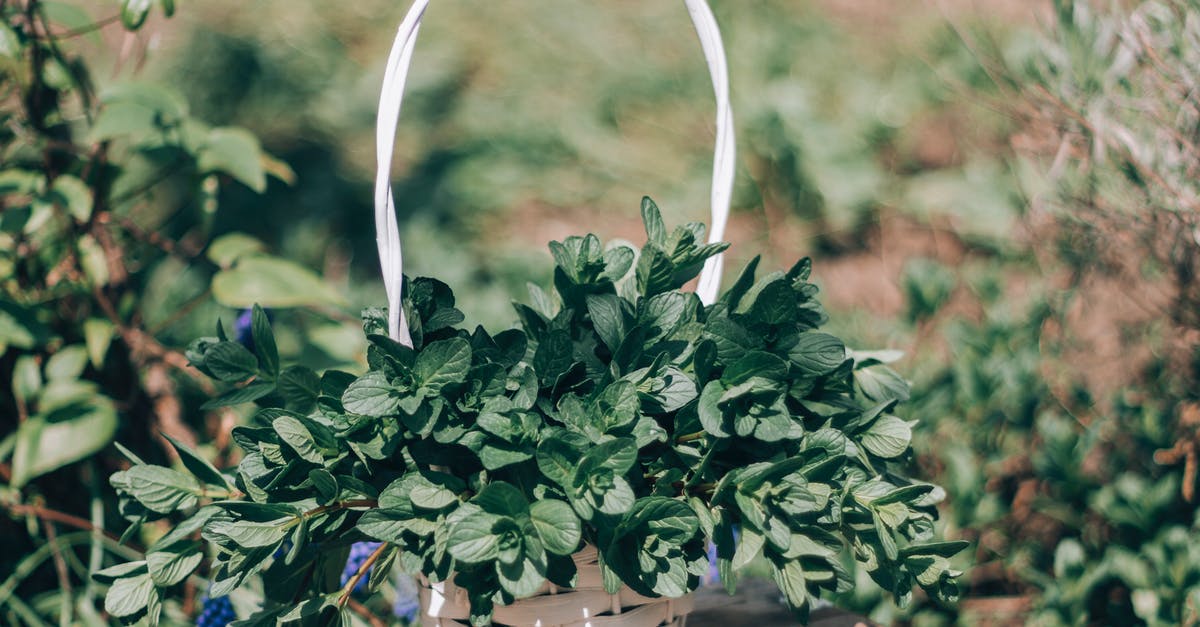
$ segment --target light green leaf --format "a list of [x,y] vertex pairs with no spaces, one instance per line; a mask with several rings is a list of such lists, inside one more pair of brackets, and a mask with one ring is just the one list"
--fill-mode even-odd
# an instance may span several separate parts
[[78,223],[86,223],[91,215],[93,206],[91,192],[87,185],[81,180],[74,176],[68,175],[60,175],[54,181],[50,190],[51,196],[56,204],[65,208]]
[[304,424],[297,418],[288,415],[284,415],[276,418],[272,423],[272,427],[282,440],[304,460],[316,464],[321,464],[324,459],[321,453],[317,448],[314,436]]
[[94,388],[85,387],[91,391],[91,400],[86,403],[68,405],[60,411],[53,411],[31,417],[18,427],[13,460],[11,486],[17,489],[35,478],[65,465],[86,458],[111,443],[117,427],[117,416],[111,401],[95,392]]
[[202,491],[200,484],[192,477],[165,467],[149,465],[138,465],[112,475],[109,482],[119,491],[127,494],[152,511],[163,514],[168,514],[180,509],[187,509],[195,506]]
[[103,365],[106,354],[113,338],[115,329],[110,321],[100,318],[90,318],[83,323],[84,334],[88,355],[94,367],[99,368]]
[[342,403],[347,412],[374,417],[380,417],[396,414],[399,404],[400,396],[381,371],[371,371],[358,378],[347,388],[342,397]]
[[828,334],[817,332],[805,332],[795,336],[787,350],[788,356],[792,363],[805,373],[812,376],[818,376],[827,374],[836,370],[839,365],[847,359],[846,347],[840,339]]
[[210,130],[208,136],[198,152],[197,163],[199,169],[202,173],[221,172],[228,174],[256,192],[263,193],[266,189],[266,175],[261,158],[262,149],[256,136],[244,129],[236,127],[218,127]]
[[530,515],[534,526],[548,551],[560,555],[570,555],[575,551],[581,539],[582,530],[580,521],[570,505],[562,501],[554,500],[542,500],[533,504],[530,509]]
[[212,288],[214,298],[220,303],[229,307],[246,308],[257,303],[264,307],[281,308],[305,306],[345,305],[345,299],[329,286],[318,276],[309,270],[292,262],[274,257],[260,256],[241,258],[233,268],[221,270],[213,277]]
[[232,267],[240,258],[249,256],[265,251],[265,245],[259,240],[246,234],[238,232],[232,232],[221,236],[212,241],[208,248],[206,255],[212,262],[224,269]]
[[898,457],[908,450],[912,437],[911,426],[905,421],[895,416],[885,415],[877,419],[861,437],[861,443],[870,452],[880,457],[889,458]]
[[15,398],[21,402],[27,404],[33,401],[39,393],[42,387],[42,374],[36,358],[32,355],[22,355],[15,361],[12,380],[12,392]]
[[146,573],[132,577],[118,579],[113,582],[106,595],[104,605],[105,611],[115,618],[133,616],[145,609],[156,595],[154,583],[150,575]]
[[73,345],[62,348],[50,357],[45,366],[46,377],[49,381],[77,379],[82,373],[88,361],[87,350],[83,345]]
[[181,582],[194,572],[203,559],[204,555],[194,544],[189,543],[183,546],[174,545],[166,549],[149,552],[146,557],[146,561],[151,578],[157,586],[164,587],[171,586]]
[[499,538],[491,532],[498,518],[480,510],[453,523],[447,539],[447,550],[457,560],[470,564],[493,560],[497,558]]
[[137,30],[145,21],[152,5],[152,0],[123,0],[121,11],[121,19],[124,26],[130,30]]

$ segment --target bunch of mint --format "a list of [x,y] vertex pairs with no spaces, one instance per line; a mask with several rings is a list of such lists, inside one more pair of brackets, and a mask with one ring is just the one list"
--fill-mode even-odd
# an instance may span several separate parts
[[[840,339],[817,330],[827,317],[809,280],[810,261],[755,279],[755,258],[716,303],[707,306],[682,288],[724,244],[703,244],[704,226],[695,222],[668,233],[652,200],[641,206],[649,241],[638,252],[624,245],[605,246],[593,235],[550,244],[556,265],[552,295],[535,288],[531,305],[516,305],[521,327],[496,333],[463,330],[451,289],[435,279],[417,278],[404,286],[413,348],[387,337],[385,311],[365,311],[369,371],[361,375],[293,366],[282,370],[269,323],[260,309],[251,318],[252,350],[219,334],[194,343],[188,356],[200,371],[231,386],[213,405],[254,401],[261,406],[250,425],[236,428],[232,436],[246,454],[236,469],[223,473],[180,446],[182,471],[136,463],[112,477],[130,521],[173,517],[176,528],[152,546],[146,560],[110,568],[98,576],[112,583],[106,605],[113,616],[158,618],[162,596],[203,564],[204,544],[212,548],[206,571],[212,596],[222,596],[252,580],[261,582],[264,607],[236,625],[273,625],[278,620],[317,624],[338,617],[369,569],[372,588],[395,566],[435,582],[451,578],[469,593],[473,625],[487,624],[495,606],[535,594],[548,582],[570,588],[578,575],[571,555],[587,544],[597,548],[605,587],[614,592],[623,584],[646,596],[679,596],[697,588],[709,568],[706,546],[715,543],[719,576],[731,592],[746,565],[762,559],[792,607],[803,617],[821,592],[847,591],[854,583],[841,558],[851,554],[876,582],[904,603],[917,585],[939,601],[957,597],[956,576],[948,559],[966,543],[935,541],[934,522],[942,489],[899,476],[897,463],[910,454],[911,424],[891,413],[909,395],[906,382],[884,364],[891,355],[849,351]],[[353,577],[341,577],[351,546],[366,539],[381,542]]]

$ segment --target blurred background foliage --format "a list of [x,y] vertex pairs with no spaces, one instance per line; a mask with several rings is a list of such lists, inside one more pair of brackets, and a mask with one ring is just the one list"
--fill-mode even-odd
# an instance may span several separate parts
[[[949,609],[920,600],[901,610],[866,585],[836,602],[888,624],[1195,624],[1200,618],[1200,556],[1195,545],[1198,436],[1196,289],[1200,56],[1200,4],[1193,0],[1128,2],[1072,1],[713,0],[729,53],[739,152],[729,268],[761,252],[770,268],[810,254],[838,335],[907,352],[899,367],[912,381],[917,475],[947,486],[944,520],[948,535],[973,541],[963,603]],[[254,299],[273,307],[281,353],[315,367],[355,365],[364,352],[355,312],[382,301],[371,219],[375,111],[384,58],[407,2],[297,3],[286,0],[188,2],[168,20],[159,2],[136,32],[121,28],[119,2],[0,2],[0,82],[4,97],[0,189],[0,368],[4,474],[0,609],[5,624],[106,624],[85,573],[119,545],[72,529],[80,522],[122,530],[109,489],[95,479],[120,464],[113,439],[152,459],[170,458],[156,432],[193,442],[220,464],[236,454],[227,433],[244,412],[200,410],[206,394],[173,356],[221,316],[227,325]],[[422,30],[397,143],[395,178],[408,274],[437,276],[452,286],[469,321],[496,328],[514,324],[510,300],[526,298],[526,283],[547,284],[545,242],[585,231],[640,241],[637,200],[652,194],[670,221],[706,219],[714,105],[699,48],[679,3],[508,0],[503,3],[436,2]],[[46,464],[29,461],[56,409],[81,395],[92,399],[85,445]],[[168,610],[181,618],[197,611],[187,604]],[[273,282],[247,282],[265,268]],[[40,56],[44,81],[29,73]]]

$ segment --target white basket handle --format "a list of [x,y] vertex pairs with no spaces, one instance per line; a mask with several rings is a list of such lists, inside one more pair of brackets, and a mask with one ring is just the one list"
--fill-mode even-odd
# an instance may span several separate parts
[[[377,118],[377,173],[375,183],[375,222],[378,249],[388,303],[389,336],[405,345],[412,346],[408,325],[402,307],[403,266],[399,233],[391,187],[390,177],[396,130],[409,68],[422,17],[431,0],[415,0],[401,24],[389,56],[383,82]],[[728,69],[719,29],[712,11],[705,0],[684,0],[701,43],[709,70],[717,103],[716,134],[711,195],[711,220],[709,242],[722,241],[729,211],[734,177],[735,140],[732,113],[729,100]],[[697,293],[703,303],[710,304],[716,300],[722,268],[722,254],[707,260],[699,277]]]

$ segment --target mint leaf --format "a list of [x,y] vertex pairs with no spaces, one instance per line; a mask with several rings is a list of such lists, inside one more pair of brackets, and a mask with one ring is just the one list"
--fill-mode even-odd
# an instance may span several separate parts
[[469,342],[461,338],[452,338],[427,345],[418,355],[413,370],[416,378],[420,385],[436,393],[441,391],[445,386],[465,381],[471,363],[472,355]]
[[341,402],[346,411],[366,416],[379,417],[394,415],[399,407],[400,397],[383,373],[378,371],[371,371],[356,379],[345,391],[341,397]]

